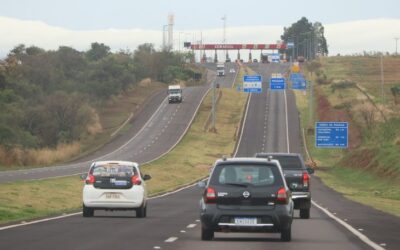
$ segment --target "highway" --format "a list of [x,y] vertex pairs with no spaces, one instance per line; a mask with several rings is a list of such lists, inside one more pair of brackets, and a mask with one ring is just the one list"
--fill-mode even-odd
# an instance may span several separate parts
[[[165,249],[227,249],[231,250],[240,249],[372,249],[380,249],[381,245],[386,249],[396,249],[399,245],[399,234],[400,222],[398,218],[348,200],[341,195],[323,185],[318,178],[312,178],[311,186],[314,204],[311,210],[311,220],[298,219],[298,212],[295,213],[291,242],[280,242],[278,234],[260,234],[216,233],[215,241],[205,242],[200,240],[199,205],[202,190],[194,186],[160,197],[152,198],[148,204],[148,217],[143,219],[135,218],[135,212],[96,212],[94,218],[83,218],[80,213],[36,223],[21,224],[7,228],[0,228],[0,249]],[[252,69],[263,75],[263,94],[252,94],[249,100],[242,136],[237,152],[237,156],[252,156],[255,152],[267,151],[302,152],[298,121],[298,116],[293,93],[289,90],[278,92],[267,91],[267,84],[271,73],[284,72],[289,65],[275,64],[251,65]],[[225,87],[230,86],[234,77],[230,76],[220,79]],[[132,153],[122,150],[115,156],[132,157]],[[200,87],[198,91],[193,89],[193,95],[200,95],[208,89]],[[356,232],[352,232],[337,221],[339,220],[354,228]],[[372,247],[359,238],[366,237],[372,240]],[[155,146],[148,148],[149,152],[155,150]],[[168,140],[176,140],[172,135]],[[163,121],[161,114],[158,121]],[[155,115],[150,121],[159,116]],[[190,90],[185,94],[191,94]],[[143,160],[149,159],[143,156]]]
[[[167,95],[166,91],[162,91],[153,96],[143,109],[132,122],[130,130],[126,133],[107,144],[95,152],[78,160],[73,163],[54,166],[23,170],[11,171],[4,171],[0,172],[0,183],[22,180],[40,179],[78,174],[86,171],[94,160],[124,160],[135,161],[141,164],[155,159],[165,154],[179,141],[186,131],[211,84],[208,84],[204,86],[188,87],[183,90],[183,102],[175,104],[168,104]],[[215,79],[215,74],[210,74],[209,83]]]

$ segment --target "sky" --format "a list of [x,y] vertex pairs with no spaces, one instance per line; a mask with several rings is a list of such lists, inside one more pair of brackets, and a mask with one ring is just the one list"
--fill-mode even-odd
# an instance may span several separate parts
[[400,0],[306,0],[298,1],[288,0],[284,1],[254,0],[241,1],[213,0],[192,1],[184,0],[148,0],[144,1],[130,0],[20,0],[0,0],[0,58],[5,56],[17,44],[35,45],[47,49],[56,49],[61,45],[74,47],[79,50],[87,50],[92,42],[102,42],[108,45],[115,51],[122,49],[134,50],[140,43],[149,42],[155,44],[156,49],[162,44],[162,27],[167,24],[167,16],[172,13],[175,17],[174,28],[174,37],[175,49],[179,49],[179,41],[198,41],[202,37],[204,43],[222,43],[223,15],[227,17],[226,24],[227,28],[226,37],[228,43],[273,43],[278,40],[284,29],[304,16],[311,22],[321,22],[325,27],[325,32],[331,55],[359,53],[363,51],[388,51],[393,53],[395,49],[395,37],[400,37]]

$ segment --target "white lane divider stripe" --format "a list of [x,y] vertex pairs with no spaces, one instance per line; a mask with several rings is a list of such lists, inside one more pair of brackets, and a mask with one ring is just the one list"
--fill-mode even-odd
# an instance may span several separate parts
[[55,220],[59,219],[73,216],[78,215],[83,213],[79,212],[77,213],[68,214],[64,215],[55,217],[44,219],[33,221],[29,222],[23,221],[19,224],[10,225],[8,226],[0,227],[0,231],[4,230],[18,227],[23,226],[35,224],[43,222]]
[[365,235],[358,231],[350,225],[344,221],[334,215],[326,209],[322,207],[312,200],[312,203],[313,205],[321,210],[331,218],[343,226],[365,243],[371,247],[376,250],[385,250],[381,246],[372,241]]
[[171,243],[177,240],[179,238],[177,237],[171,237],[166,240],[165,241],[165,242],[170,243]]
[[192,228],[196,227],[196,224],[190,224],[186,227],[188,228]]

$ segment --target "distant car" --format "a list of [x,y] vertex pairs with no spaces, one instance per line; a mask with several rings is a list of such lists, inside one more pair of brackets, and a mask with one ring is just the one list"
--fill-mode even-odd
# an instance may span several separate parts
[[281,240],[286,241],[291,241],[291,229],[293,214],[293,203],[290,190],[287,186],[283,174],[282,170],[277,160],[272,160],[252,158],[225,158],[216,161],[215,163],[208,182],[200,182],[199,186],[205,188],[203,196],[200,202],[201,234],[201,240],[212,240],[215,232],[274,232],[281,233]]
[[231,68],[229,72],[231,73],[235,73],[235,69],[233,68]]
[[151,179],[151,176],[142,174],[137,163],[125,161],[100,161],[92,163],[87,174],[82,175],[82,179],[86,180],[83,190],[83,217],[89,217],[93,216],[95,210],[136,210],[136,217],[146,217],[147,211],[147,189],[144,181]]
[[286,181],[289,187],[292,192],[292,198],[294,202],[294,208],[300,210],[300,218],[306,219],[310,219],[311,196],[310,185],[310,174],[314,174],[314,169],[306,166],[301,155],[294,153],[257,153],[255,156],[259,158],[269,158],[274,159],[279,161],[284,173]]
[[258,60],[257,59],[253,59],[253,63],[258,63]]

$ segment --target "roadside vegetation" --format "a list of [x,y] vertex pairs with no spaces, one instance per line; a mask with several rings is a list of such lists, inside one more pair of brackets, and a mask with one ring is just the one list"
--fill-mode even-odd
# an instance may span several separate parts
[[[173,190],[206,177],[216,158],[232,154],[238,138],[237,134],[247,98],[247,94],[237,92],[235,88],[231,89],[220,89],[222,94],[217,106],[216,132],[204,131],[204,125],[211,111],[211,92],[208,93],[187,133],[182,140],[170,153],[155,161],[142,166],[142,171],[153,176],[147,183],[150,195],[154,195]],[[0,224],[59,214],[65,212],[80,211],[82,202],[82,193],[83,183],[78,176],[66,177],[46,180],[30,181],[24,181],[12,183],[0,184]],[[238,77],[236,85],[242,79]]]
[[[142,44],[133,52],[127,51],[111,52],[109,46],[93,42],[89,50],[82,52],[64,45],[53,51],[47,51],[35,46],[27,47],[23,44],[16,46],[0,64],[0,170],[37,165],[45,165],[68,160],[104,143],[112,132],[116,129],[152,94],[172,82],[200,84],[193,79],[201,77],[201,70],[189,65],[191,54],[181,54],[168,51],[156,51],[152,44]],[[128,103],[123,98],[130,98]]]
[[[313,110],[310,116],[309,103],[309,91],[306,96],[300,93],[296,93],[297,104],[301,113],[301,119],[306,135],[308,148],[313,159],[319,168],[318,174],[327,185],[343,193],[346,197],[387,212],[400,216],[400,153],[400,114],[397,89],[400,89],[400,56],[384,56],[382,61],[384,85],[381,81],[381,55],[367,55],[365,56],[341,56],[324,58],[308,63],[303,68],[308,78],[312,83],[314,87],[312,102]],[[315,121],[349,121],[349,149],[316,149],[313,126]]]

